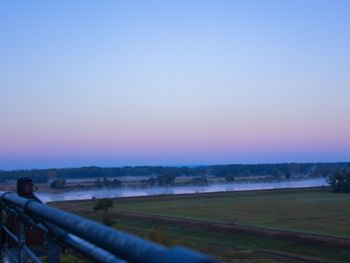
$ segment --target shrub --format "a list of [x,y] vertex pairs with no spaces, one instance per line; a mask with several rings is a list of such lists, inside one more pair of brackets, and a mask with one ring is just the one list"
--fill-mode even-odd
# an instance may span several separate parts
[[100,187],[98,188],[105,187],[112,187],[117,188],[115,187],[120,187],[122,186],[122,182],[119,180],[118,179],[110,180],[106,177],[104,177],[102,181],[100,178],[96,178],[96,179],[94,183],[95,187]]
[[100,178],[96,178],[94,184],[96,187],[102,187],[102,185],[103,187],[102,182]]
[[225,175],[225,180],[228,182],[234,182],[235,180],[234,175],[229,173]]
[[156,185],[158,181],[157,178],[153,177],[148,178],[150,179],[145,180],[145,182],[147,185],[148,186],[152,186]]
[[191,182],[194,185],[198,185],[203,186],[208,185],[208,181],[207,177],[196,177],[192,179]]
[[94,211],[101,210],[108,210],[108,209],[113,207],[113,201],[112,199],[108,199],[104,198],[105,199],[99,199],[94,207]]
[[50,187],[56,189],[64,189],[66,181],[64,180],[66,179],[55,179],[50,183]]
[[340,171],[342,172],[337,172],[331,175],[328,179],[328,183],[329,183],[331,187],[333,192],[350,193],[350,171]]
[[164,185],[168,186],[166,185],[173,185],[175,181],[176,177],[176,175],[169,173],[165,173],[167,174],[160,175],[157,177],[158,185],[162,186]]
[[120,180],[116,179],[114,179],[111,184],[112,187],[121,187],[122,186],[122,182]]

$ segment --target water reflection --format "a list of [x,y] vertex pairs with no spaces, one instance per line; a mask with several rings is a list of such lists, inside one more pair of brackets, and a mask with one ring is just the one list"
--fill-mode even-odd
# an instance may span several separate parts
[[222,192],[229,191],[237,191],[258,190],[267,189],[290,188],[296,188],[313,187],[326,185],[326,178],[318,178],[314,179],[274,182],[241,183],[212,184],[205,186],[179,186],[169,187],[135,188],[102,189],[96,189],[72,191],[56,194],[52,193],[38,192],[38,195],[41,200],[45,202],[71,200],[79,200],[97,198],[124,197],[149,196],[158,195],[172,195],[196,193]]

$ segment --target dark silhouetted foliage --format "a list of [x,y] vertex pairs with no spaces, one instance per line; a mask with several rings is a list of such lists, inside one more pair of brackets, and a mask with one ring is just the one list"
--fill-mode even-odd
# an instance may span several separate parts
[[225,176],[225,180],[228,182],[234,182],[235,180],[234,175],[230,174],[228,174]]
[[202,185],[200,186],[208,185],[208,181],[207,177],[201,176],[203,177],[196,177],[191,180],[191,183],[195,185]]
[[144,180],[144,184],[145,183],[149,186],[153,186],[157,184],[158,182],[157,178],[153,177],[150,178],[146,180]]
[[56,189],[64,189],[65,187],[66,182],[65,179],[55,179],[50,183],[50,187]]
[[95,182],[94,183],[95,186],[100,188],[103,187],[120,187],[122,186],[122,182],[119,180],[118,179],[110,180],[108,178],[104,177],[102,181],[101,178],[96,178]]
[[176,176],[175,174],[167,173],[168,174],[161,175],[157,177],[158,185],[163,186],[170,185],[174,184]]
[[350,193],[350,171],[340,171],[342,172],[337,172],[331,175],[328,179],[328,183],[329,183],[331,187],[333,192],[348,193]]
[[94,211],[103,210],[108,210],[108,209],[113,207],[113,201],[114,200],[105,198],[103,199],[99,199],[94,207]]
[[[266,176],[266,175],[275,177],[276,179],[291,178],[300,176],[311,177],[326,177],[336,172],[343,170],[350,170],[350,163],[282,163],[280,164],[267,164],[247,165],[243,164],[223,165],[198,166],[194,167],[173,167],[151,166],[127,167],[112,168],[90,167],[55,169],[44,169],[5,171],[0,171],[0,182],[14,181],[21,177],[28,177],[32,179],[34,183],[45,183],[54,178],[58,179],[79,178],[102,178],[110,178],[120,176],[146,176],[157,177],[164,176],[157,181],[163,185],[171,183],[170,177],[185,176],[206,176],[208,175],[220,177],[226,177],[228,174],[233,177]],[[118,181],[113,184],[118,186]]]

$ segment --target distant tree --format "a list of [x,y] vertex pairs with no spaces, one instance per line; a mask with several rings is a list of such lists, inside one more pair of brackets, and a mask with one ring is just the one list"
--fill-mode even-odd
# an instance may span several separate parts
[[225,175],[225,180],[228,182],[234,182],[235,180],[234,175],[230,173],[229,173]]
[[201,177],[196,177],[191,180],[191,183],[194,185],[208,185],[208,181],[207,177],[203,176]]
[[102,182],[100,178],[96,178],[94,184],[96,187],[102,187]]
[[113,207],[113,200],[111,199],[104,198],[102,199],[98,199],[98,200],[95,206],[94,207],[94,211],[103,210],[108,210],[108,209]]
[[107,177],[104,177],[102,181],[103,188],[104,187],[109,187],[111,183],[110,179],[109,181]]
[[162,186],[165,185],[170,185],[174,184],[176,176],[176,175],[169,173],[167,173],[163,175],[160,175],[157,177],[158,185]]
[[290,179],[291,175],[290,172],[287,171],[285,174],[285,177],[286,179]]
[[332,174],[328,179],[328,183],[329,183],[331,187],[333,192],[350,193],[350,171],[340,171],[342,172],[337,172]]
[[102,181],[100,178],[96,178],[94,185],[97,187],[120,187],[122,186],[122,182],[119,180],[118,179],[110,180],[106,177],[104,177]]
[[118,180],[119,179],[114,179],[111,184],[112,187],[121,187],[122,185],[122,181]]
[[153,177],[148,178],[146,181],[145,179],[145,183],[148,185],[146,186],[152,186],[156,185],[158,181],[157,178]]
[[65,183],[66,183],[65,179],[55,179],[50,183],[50,187],[56,189],[64,189],[65,187]]

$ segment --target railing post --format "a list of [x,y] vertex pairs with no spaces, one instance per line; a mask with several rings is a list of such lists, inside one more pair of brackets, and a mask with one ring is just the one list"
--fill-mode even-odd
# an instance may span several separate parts
[[19,263],[23,263],[27,262],[26,254],[23,247],[24,247],[25,243],[25,225],[22,219],[20,217],[19,219],[19,232],[18,238],[19,242],[18,247],[18,261]]
[[60,248],[56,241],[51,238],[53,237],[47,236],[47,242],[46,246],[47,250],[47,254],[48,262],[53,263],[60,263]]

